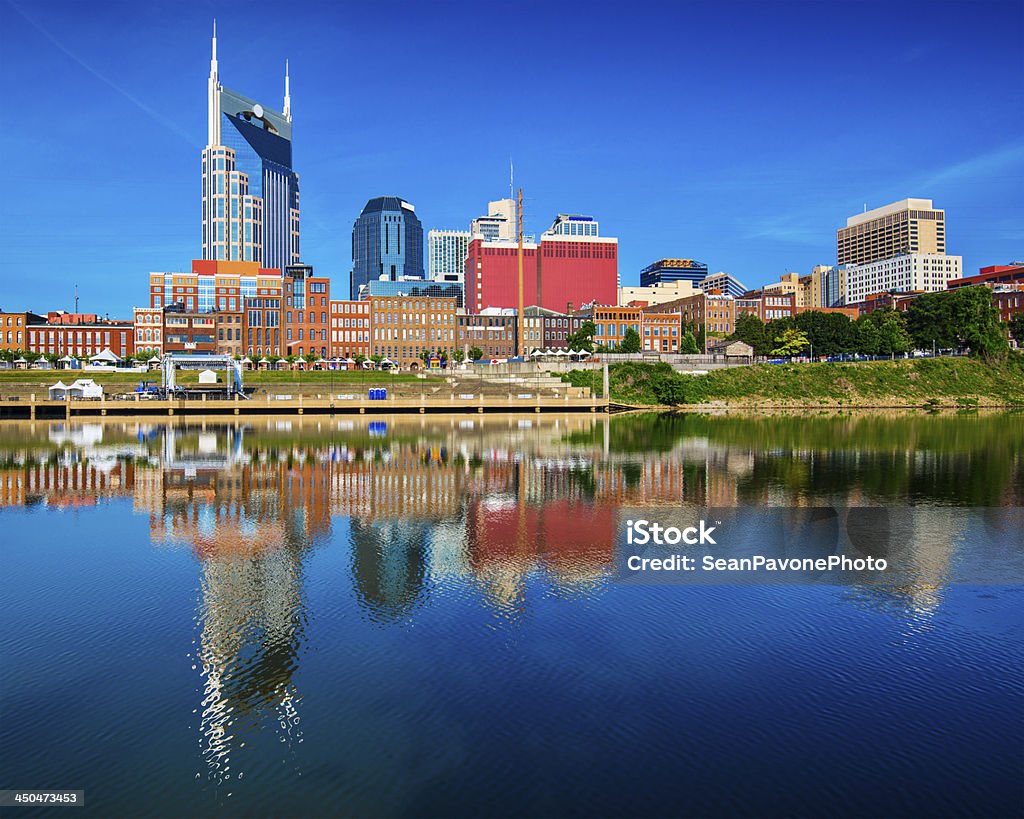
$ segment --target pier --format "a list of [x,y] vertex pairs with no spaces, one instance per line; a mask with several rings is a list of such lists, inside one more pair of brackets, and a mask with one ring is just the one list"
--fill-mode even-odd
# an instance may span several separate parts
[[422,395],[388,395],[384,398],[371,398],[366,394],[341,394],[312,397],[300,395],[286,396],[269,393],[245,400],[236,396],[230,399],[159,399],[142,397],[54,400],[37,400],[34,394],[26,399],[0,402],[0,420],[50,420],[107,417],[249,416],[270,415],[350,415],[439,414],[564,413],[568,412],[603,413],[610,411],[609,399],[589,395],[567,394],[557,396],[534,393],[504,395],[480,392]]

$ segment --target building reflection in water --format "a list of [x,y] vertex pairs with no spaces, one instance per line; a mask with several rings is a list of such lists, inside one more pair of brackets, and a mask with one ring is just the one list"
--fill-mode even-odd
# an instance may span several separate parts
[[[316,420],[238,424],[31,424],[0,444],[0,507],[39,504],[68,507],[131,497],[136,512],[148,515],[152,543],[190,549],[200,564],[195,666],[202,676],[201,732],[204,758],[214,779],[228,779],[249,728],[271,723],[280,741],[300,742],[301,692],[295,678],[309,627],[303,564],[313,549],[330,541],[334,523],[350,537],[352,586],[367,618],[383,627],[408,622],[438,584],[472,582],[497,618],[516,619],[528,608],[532,582],[559,596],[595,595],[605,588],[613,560],[619,507],[842,506],[956,502],[965,468],[978,478],[967,490],[976,505],[1021,506],[1019,446],[991,447],[1006,427],[979,425],[965,447],[962,426],[952,428],[953,449],[938,456],[929,449],[933,421],[916,419],[906,431],[870,422],[867,436],[852,437],[857,421],[777,421],[654,416],[614,419],[575,416],[528,419],[479,417],[474,419],[409,419],[370,428],[367,421]],[[916,628],[939,606],[962,543],[962,516],[947,504],[893,523],[889,541],[909,558],[913,578],[902,585],[853,587],[848,594],[860,604],[888,607]]]

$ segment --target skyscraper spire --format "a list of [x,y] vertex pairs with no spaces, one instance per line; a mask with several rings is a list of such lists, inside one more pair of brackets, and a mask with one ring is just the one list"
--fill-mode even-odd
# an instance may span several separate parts
[[283,114],[284,116],[290,123],[291,119],[290,86],[289,67],[289,63],[286,58],[285,87]]
[[212,49],[211,62],[211,76],[216,77],[218,72],[217,59],[217,43],[216,24],[216,20],[214,17],[213,24]]
[[221,87],[218,76],[216,21],[214,17],[210,71],[208,82],[208,145],[217,145],[220,141],[220,95]]

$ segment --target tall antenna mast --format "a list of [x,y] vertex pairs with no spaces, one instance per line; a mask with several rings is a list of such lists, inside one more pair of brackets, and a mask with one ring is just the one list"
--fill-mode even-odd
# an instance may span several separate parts
[[79,308],[79,302],[78,287],[76,282],[74,293],[74,311],[77,315]]
[[523,200],[522,189],[518,189],[517,212],[518,258],[518,357],[525,358],[524,347],[524,291],[523,258],[524,253],[523,244]]
[[514,183],[514,169],[512,157],[510,155],[510,180],[509,195],[509,199],[513,199]]

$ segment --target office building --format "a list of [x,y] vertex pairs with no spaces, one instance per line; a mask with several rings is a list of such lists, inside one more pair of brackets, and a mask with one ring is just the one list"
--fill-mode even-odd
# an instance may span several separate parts
[[847,265],[834,265],[832,266],[819,266],[821,290],[821,304],[825,307],[843,307],[846,303],[846,281]]
[[720,271],[715,273],[706,275],[700,283],[700,289],[708,293],[718,292],[724,295],[729,295],[737,298],[743,295],[747,290],[746,286],[736,278],[730,274]]
[[361,285],[375,279],[396,280],[404,278],[424,278],[422,227],[413,205],[399,197],[387,196],[369,200],[354,224],[352,232],[352,256],[353,266],[350,277],[350,299],[358,299]]
[[870,263],[850,265],[846,270],[846,305],[864,301],[867,297],[884,292],[932,292],[946,290],[948,281],[962,277],[962,257],[935,253],[913,253],[879,260]]
[[576,214],[558,214],[545,235],[595,237],[599,235],[599,224],[593,217]]
[[701,288],[696,288],[689,280],[676,280],[678,281],[665,282],[646,287],[640,286],[623,286],[618,289],[618,306],[661,304],[690,296],[702,292]]
[[707,265],[691,259],[674,259],[662,259],[649,265],[642,270],[640,276],[640,283],[642,287],[647,287],[662,283],[678,281],[688,281],[695,287],[699,286],[708,273]]
[[202,156],[202,223],[203,227],[202,258],[208,260],[245,261],[280,270],[299,261],[299,178],[292,168],[292,124],[289,75],[286,64],[283,112],[278,112],[223,86],[219,81],[216,30],[214,30],[208,90],[208,140]]
[[489,202],[487,215],[472,220],[470,229],[471,239],[478,238],[485,242],[498,241],[504,241],[509,242],[517,240],[516,202],[511,198]]
[[837,260],[839,264],[863,265],[901,255],[918,254],[946,254],[944,211],[933,208],[931,199],[906,199],[892,204],[849,217],[846,226],[837,230]]
[[462,308],[464,303],[463,284],[454,282],[439,282],[430,280],[405,278],[396,281],[384,280],[371,280],[360,288],[359,296],[360,300],[368,299],[375,296],[421,296],[431,298],[455,298],[458,308]]
[[428,278],[434,281],[460,283],[464,280],[465,264],[471,233],[466,231],[432,229],[428,233]]

